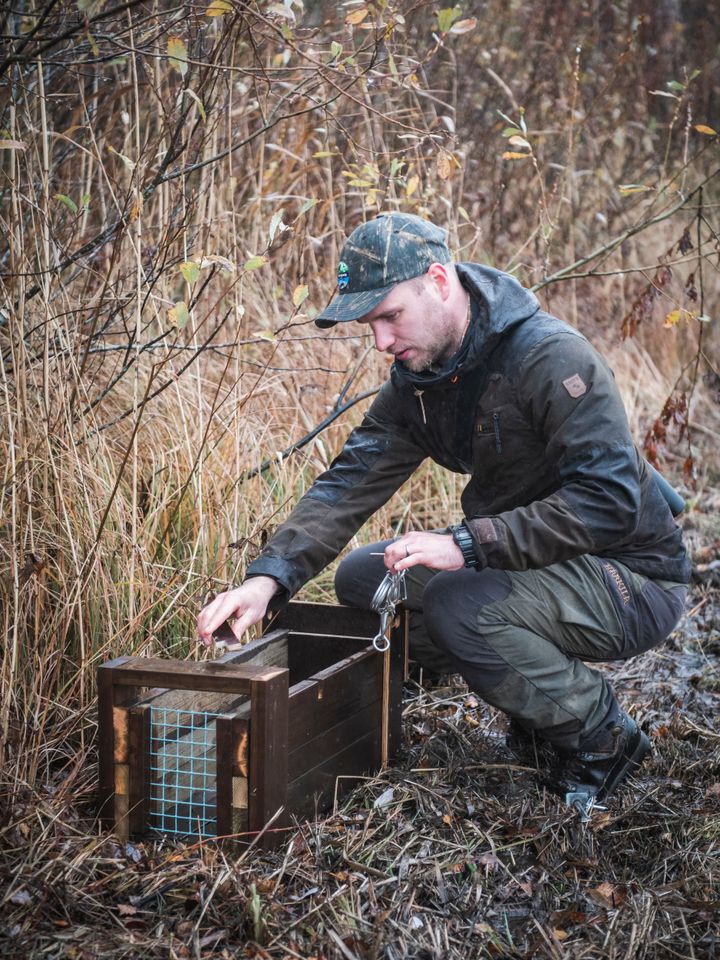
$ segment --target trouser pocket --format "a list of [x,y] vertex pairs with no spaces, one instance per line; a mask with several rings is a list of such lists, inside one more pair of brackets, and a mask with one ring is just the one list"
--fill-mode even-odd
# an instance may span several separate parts
[[623,628],[624,642],[617,659],[623,659],[636,655],[654,647],[666,639],[678,623],[683,613],[687,594],[687,586],[679,584],[665,588],[653,581],[631,572],[621,565],[603,558],[597,558],[608,590]]

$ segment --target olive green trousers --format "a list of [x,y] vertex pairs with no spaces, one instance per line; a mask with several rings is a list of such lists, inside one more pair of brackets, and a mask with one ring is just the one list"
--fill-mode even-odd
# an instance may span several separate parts
[[[440,572],[416,565],[407,572],[407,607],[410,611],[410,652],[423,666],[438,673],[459,672],[478,695],[564,751],[576,749],[603,723],[616,702],[607,676],[587,663],[627,659],[661,643],[675,627],[683,612],[687,589],[685,585],[650,580],[609,559],[587,555],[537,570],[515,571],[465,569]],[[336,574],[336,589],[340,602],[369,609],[372,596],[386,572],[381,553],[390,540],[354,550],[341,563]]]

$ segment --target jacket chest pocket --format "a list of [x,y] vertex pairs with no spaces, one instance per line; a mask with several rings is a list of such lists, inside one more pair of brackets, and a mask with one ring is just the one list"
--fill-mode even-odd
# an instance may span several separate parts
[[499,408],[490,415],[478,419],[475,424],[473,442],[473,447],[474,451],[479,450],[490,452],[490,448],[493,448],[496,455],[501,455],[503,451],[503,441],[501,429],[501,419],[500,412],[503,408]]
[[523,487],[530,483],[532,473],[543,456],[543,449],[527,420],[514,404],[504,404],[480,413],[474,425],[473,436],[473,474],[488,484],[511,484],[516,488]]

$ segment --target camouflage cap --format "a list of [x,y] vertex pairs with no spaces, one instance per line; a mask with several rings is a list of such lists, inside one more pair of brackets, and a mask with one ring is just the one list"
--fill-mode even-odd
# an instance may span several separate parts
[[396,284],[424,274],[433,262],[448,263],[451,258],[446,241],[446,231],[415,215],[402,213],[386,213],[356,228],[348,238],[343,248],[338,268],[338,281],[337,294],[325,310],[314,321],[320,328],[329,328],[337,323],[355,320],[365,315],[377,306]]

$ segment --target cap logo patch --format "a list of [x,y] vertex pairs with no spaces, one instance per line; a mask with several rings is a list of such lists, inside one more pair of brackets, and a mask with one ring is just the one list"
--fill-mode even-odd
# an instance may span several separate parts
[[587,392],[587,387],[585,383],[582,379],[579,374],[576,374],[562,381],[562,383],[569,395],[573,398],[579,398]]
[[338,289],[342,290],[347,287],[349,280],[349,269],[347,263],[341,260],[338,265]]

